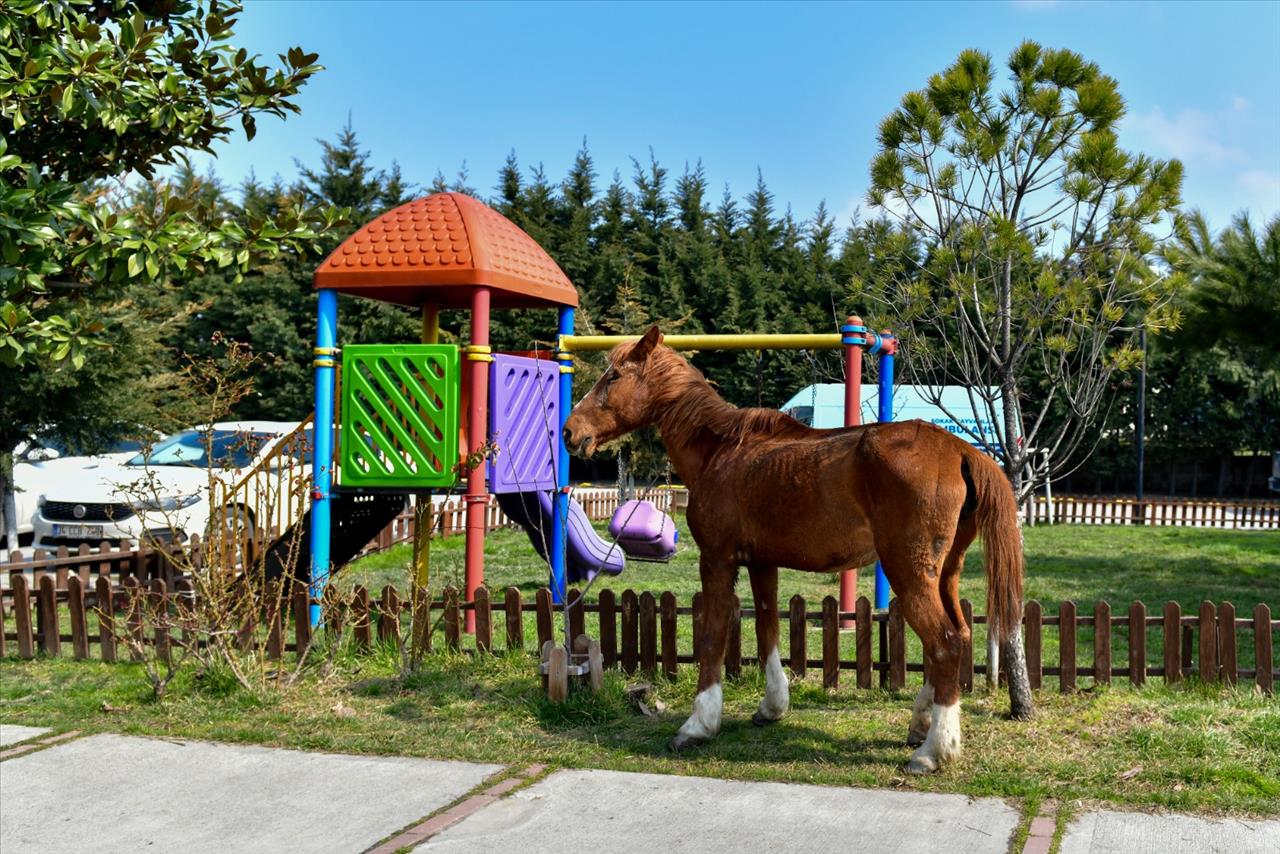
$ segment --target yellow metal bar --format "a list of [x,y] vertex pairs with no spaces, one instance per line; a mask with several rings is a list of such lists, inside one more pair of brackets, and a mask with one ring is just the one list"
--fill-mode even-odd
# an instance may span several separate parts
[[439,333],[439,305],[432,303],[427,303],[422,306],[422,343],[429,344],[438,343]]
[[[666,335],[663,342],[675,350],[696,350],[839,349],[842,345],[842,336],[838,333],[822,334],[720,334]],[[562,335],[559,339],[559,349],[576,352],[600,351],[609,350],[619,344],[638,340],[641,335]]]

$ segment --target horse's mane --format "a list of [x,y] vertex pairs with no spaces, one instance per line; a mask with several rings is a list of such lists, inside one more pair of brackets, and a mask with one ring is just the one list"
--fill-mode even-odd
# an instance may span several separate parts
[[657,421],[665,439],[682,446],[692,443],[701,431],[708,431],[725,441],[738,445],[748,440],[801,437],[813,433],[812,428],[777,410],[764,408],[739,408],[727,402],[720,396],[697,368],[670,348],[659,346],[650,355],[645,366],[644,379],[654,395],[659,414]]

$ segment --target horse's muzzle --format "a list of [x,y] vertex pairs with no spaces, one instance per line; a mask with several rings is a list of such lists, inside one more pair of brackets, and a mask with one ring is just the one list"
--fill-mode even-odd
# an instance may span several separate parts
[[590,435],[575,436],[570,428],[566,426],[563,431],[563,437],[566,449],[572,454],[583,459],[589,459],[594,450],[595,442]]

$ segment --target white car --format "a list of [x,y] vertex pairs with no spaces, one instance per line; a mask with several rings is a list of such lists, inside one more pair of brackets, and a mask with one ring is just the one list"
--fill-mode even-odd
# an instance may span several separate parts
[[293,422],[250,421],[218,423],[207,429],[190,429],[163,440],[147,453],[138,453],[123,462],[102,464],[69,477],[59,472],[42,486],[34,519],[34,545],[45,548],[130,540],[136,543],[180,541],[208,533],[215,503],[225,508],[238,526],[246,530],[283,529],[295,521],[305,501],[310,472],[311,430]]
[[[102,454],[87,456],[68,456],[75,450],[60,441],[46,437],[40,437],[29,442],[20,443],[15,452],[14,480],[15,484],[16,530],[20,546],[29,545],[33,538],[34,520],[39,495],[50,485],[68,478],[76,480],[76,473],[95,469],[105,464],[120,464],[135,456],[142,448],[142,443],[134,439],[123,439],[111,445]],[[0,524],[0,546],[3,546],[3,528]]]

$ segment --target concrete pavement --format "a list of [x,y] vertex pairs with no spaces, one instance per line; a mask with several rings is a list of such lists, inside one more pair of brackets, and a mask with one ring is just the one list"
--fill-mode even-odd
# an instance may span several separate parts
[[[256,747],[106,735],[88,736],[0,724],[0,740],[24,742],[0,760],[0,850],[7,854],[75,851],[130,852],[179,850],[193,854],[271,851],[340,852],[485,852],[517,850],[524,854],[573,850],[645,854],[737,850],[820,851],[834,848],[906,853],[944,847],[955,854],[1008,852],[1021,815],[1015,804],[994,798],[585,770],[546,771],[540,766],[503,766],[406,758],[333,755]],[[1081,814],[1066,828],[1059,854],[1280,852],[1280,821],[1208,820],[1191,816],[1100,811]],[[1025,851],[1049,851],[1053,819],[1038,819]]]

